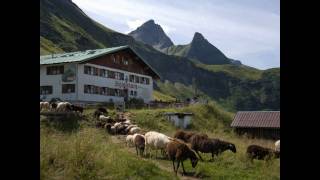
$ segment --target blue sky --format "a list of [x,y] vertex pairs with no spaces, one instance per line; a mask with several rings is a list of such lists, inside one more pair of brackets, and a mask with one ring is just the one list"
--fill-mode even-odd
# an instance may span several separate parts
[[154,19],[155,23],[160,24],[174,44],[188,44],[192,39],[195,32],[200,32],[212,44],[221,50],[227,57],[239,60],[244,64],[261,69],[265,69],[280,66],[280,0],[116,0],[73,0],[88,16],[109,28],[125,34],[135,29],[149,19]]

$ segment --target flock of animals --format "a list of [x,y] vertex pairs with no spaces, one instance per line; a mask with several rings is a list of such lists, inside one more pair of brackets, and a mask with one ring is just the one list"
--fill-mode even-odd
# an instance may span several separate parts
[[[108,116],[108,111],[104,108],[99,108],[94,111],[93,115],[96,120],[96,128],[104,128],[110,135],[126,135],[126,144],[130,147],[134,146],[136,150],[136,154],[139,156],[146,156],[152,152],[150,151],[156,151],[156,157],[159,149],[161,152],[162,156],[172,161],[174,171],[176,174],[181,163],[184,175],[186,173],[183,162],[188,159],[190,159],[192,167],[195,168],[199,160],[204,161],[199,152],[204,153],[211,153],[212,159],[225,151],[229,150],[234,153],[237,152],[235,144],[215,138],[210,138],[206,133],[199,133],[180,130],[176,131],[173,137],[170,137],[164,134],[154,131],[146,131],[134,124],[128,119],[120,115],[114,119]],[[280,140],[275,142],[274,149],[267,148],[256,145],[251,145],[247,147],[247,155],[253,162],[253,159],[264,160],[269,160],[272,158],[280,158]],[[83,108],[72,104],[68,102],[40,102],[40,111],[46,109],[59,112],[64,111],[77,111],[81,113],[83,112]]]
[[[198,160],[204,161],[199,152],[204,153],[211,153],[212,159],[225,151],[229,150],[234,153],[237,152],[235,144],[215,138],[210,138],[206,133],[199,133],[180,130],[176,131],[173,137],[170,137],[164,134],[154,131],[146,131],[134,124],[129,120],[122,117],[117,117],[115,121],[110,116],[106,116],[106,110],[99,108],[94,112],[94,116],[97,120],[96,127],[104,128],[110,135],[118,135],[116,134],[126,135],[126,145],[130,147],[134,146],[136,150],[136,155],[148,157],[147,156],[151,151],[155,151],[155,157],[160,149],[162,156],[172,161],[174,171],[176,174],[181,163],[184,175],[186,172],[183,163],[186,159],[190,159],[192,167],[196,167]],[[247,155],[253,162],[253,159],[264,160],[269,160],[272,158],[280,158],[280,140],[275,142],[274,149],[267,148],[256,145],[251,145],[247,147]]]
[[54,102],[40,102],[40,111],[44,111],[44,110],[48,111],[63,112],[69,112],[73,111],[76,112],[83,113],[84,108],[83,107],[72,104],[70,102],[56,101]]

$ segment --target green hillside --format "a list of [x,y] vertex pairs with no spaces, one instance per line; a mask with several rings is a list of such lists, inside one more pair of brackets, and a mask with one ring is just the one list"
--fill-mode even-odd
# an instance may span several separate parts
[[[40,55],[63,51],[67,52],[116,46],[128,45],[134,49],[141,56],[159,73],[163,80],[158,84],[160,92],[176,97],[185,98],[191,98],[193,95],[192,91],[187,88],[181,88],[185,90],[175,88],[176,84],[182,87],[191,87],[194,79],[197,89],[211,99],[215,100],[224,104],[234,110],[234,108],[249,109],[261,108],[266,109],[271,108],[261,101],[262,97],[255,95],[249,94],[240,86],[250,82],[243,82],[243,79],[233,75],[224,71],[214,71],[201,67],[189,59],[185,57],[173,56],[162,53],[158,51],[151,46],[136,41],[130,36],[119,33],[105,27],[91,19],[79,8],[71,0],[40,0]],[[241,103],[235,104],[240,97],[248,100],[248,103],[242,106]],[[274,99],[272,108],[279,109],[280,105],[278,99]],[[163,82],[167,80],[171,83],[170,88],[161,88]],[[259,85],[249,88],[257,89],[259,92],[264,90],[261,83]],[[197,43],[199,39],[203,41],[201,37],[193,41]],[[278,84],[271,83],[272,88]],[[273,95],[267,93],[268,97]],[[237,95],[232,94],[237,91]]]
[[262,70],[256,69],[248,66],[242,65],[225,64],[223,65],[207,65],[198,63],[197,66],[208,70],[214,72],[222,72],[226,73],[231,76],[241,79],[245,79],[254,80],[260,79],[263,72]]

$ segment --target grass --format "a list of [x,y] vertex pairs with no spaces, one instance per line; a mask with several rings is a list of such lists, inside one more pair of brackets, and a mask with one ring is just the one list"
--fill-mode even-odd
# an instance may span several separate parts
[[[84,118],[80,121],[65,121],[64,124],[54,122],[50,122],[42,118],[40,130],[41,139],[40,142],[40,158],[41,164],[40,171],[41,179],[173,179],[177,178],[173,173],[171,161],[161,159],[152,159],[137,157],[133,149],[129,149],[122,143],[119,144],[112,141],[110,136],[103,130],[94,128],[92,115],[93,109],[86,109],[84,113]],[[245,155],[246,147],[251,144],[257,144],[266,147],[273,148],[273,141],[260,139],[250,139],[244,136],[239,136],[233,133],[229,126],[234,114],[222,110],[212,102],[207,105],[195,105],[183,108],[175,109],[151,109],[129,110],[131,120],[146,130],[154,130],[172,136],[177,129],[163,117],[162,113],[175,111],[182,112],[193,112],[195,115],[192,120],[191,130],[205,132],[211,137],[219,138],[234,143],[237,148],[237,154],[227,151],[215,158],[213,162],[210,162],[211,154],[201,154],[205,161],[199,163],[195,169],[192,168],[189,160],[186,160],[184,164],[187,172],[194,172],[193,177],[204,179],[280,179],[280,160],[278,159],[268,162],[256,160],[251,164]],[[110,115],[114,118],[115,112],[110,109]],[[179,172],[183,171],[180,167]],[[160,167],[166,167],[166,170]]]
[[210,71],[215,72],[223,72],[228,74],[234,77],[242,79],[255,80],[256,80],[260,79],[263,72],[264,71],[260,70],[248,66],[242,65],[239,66],[239,65],[226,64],[222,65],[207,65],[199,63],[197,63],[197,66]]
[[58,131],[51,127],[42,126],[40,130],[40,173],[41,179],[152,179],[175,179],[174,175],[162,170],[153,163],[147,161],[143,161],[138,157],[124,150],[120,145],[112,143],[108,134],[101,130],[89,127],[84,127],[71,133],[66,133]]
[[166,102],[174,102],[176,99],[173,97],[169,95],[167,95],[158,91],[154,90],[156,91],[153,91],[153,96],[154,100]]

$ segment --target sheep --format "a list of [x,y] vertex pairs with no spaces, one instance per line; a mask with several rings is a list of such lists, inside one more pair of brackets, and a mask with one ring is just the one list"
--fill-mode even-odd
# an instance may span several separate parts
[[141,128],[137,127],[132,127],[129,131],[130,134],[134,134],[140,132]]
[[50,108],[50,106],[49,102],[40,102],[40,111],[44,109],[47,110],[51,109]]
[[156,157],[157,155],[157,150],[159,149],[163,151],[166,147],[166,145],[170,142],[169,137],[161,133],[159,133],[154,131],[150,131],[145,134],[145,154],[147,154],[149,149],[155,149],[156,151]]
[[280,152],[280,140],[279,140],[275,142],[275,150],[279,152]]
[[136,125],[131,125],[133,124],[130,125],[124,130],[128,133],[129,132],[131,128],[135,127],[139,127]]
[[[194,151],[191,149],[184,143],[180,141],[178,141],[172,140],[174,141],[170,141],[166,146],[166,151],[169,158],[172,161],[174,173],[175,171],[176,175],[179,168],[180,163],[180,161],[183,169],[183,175],[186,174],[185,167],[184,169],[183,161],[189,158],[191,161],[192,167],[195,168],[198,162],[198,159]],[[175,167],[175,163],[176,159],[178,162],[176,169]]]
[[133,142],[135,146],[137,155],[141,154],[139,155],[143,156],[144,151],[145,147],[145,137],[143,135],[139,134],[135,134],[134,139],[133,137]]
[[107,115],[108,113],[108,112],[105,108],[99,107],[97,110]]
[[192,132],[191,132],[180,130],[178,130],[174,135],[173,137],[179,139],[183,140],[185,142],[189,142],[189,140],[191,137],[192,136],[196,133]]
[[127,119],[128,120],[124,121],[124,123],[129,124],[131,124],[131,121]]
[[71,107],[72,104],[68,102],[59,102],[57,105],[57,111],[61,112],[66,111],[71,111],[72,110]]
[[103,114],[101,111],[97,110],[95,110],[93,116],[95,117],[93,118],[99,119],[100,115],[104,115]]
[[126,140],[126,145],[130,147],[131,144],[132,146],[134,142],[133,141],[133,135],[127,135]]
[[110,118],[110,116],[107,116],[107,117],[103,115],[100,115],[99,118],[99,120],[104,122],[108,122],[108,121]]
[[50,102],[50,110],[52,111],[56,110],[57,106],[57,103],[56,102],[52,102],[51,104]]
[[269,148],[265,148],[258,145],[251,145],[247,147],[247,152],[246,150],[247,155],[251,160],[252,163],[253,161],[253,159],[263,160],[267,160],[267,161],[271,159],[272,157],[276,158],[280,158],[280,152],[274,150]]
[[73,111],[83,113],[84,108],[80,106],[75,105],[71,105],[71,108]]
[[227,150],[231,150],[234,153],[236,153],[236,148],[234,144],[224,141],[217,139],[213,139],[207,138],[204,136],[199,135],[195,135],[190,138],[191,147],[197,154],[200,158],[202,162],[203,160],[198,151],[202,152],[203,153],[211,153],[212,157],[212,161],[214,157],[215,154],[217,156],[223,152]]

